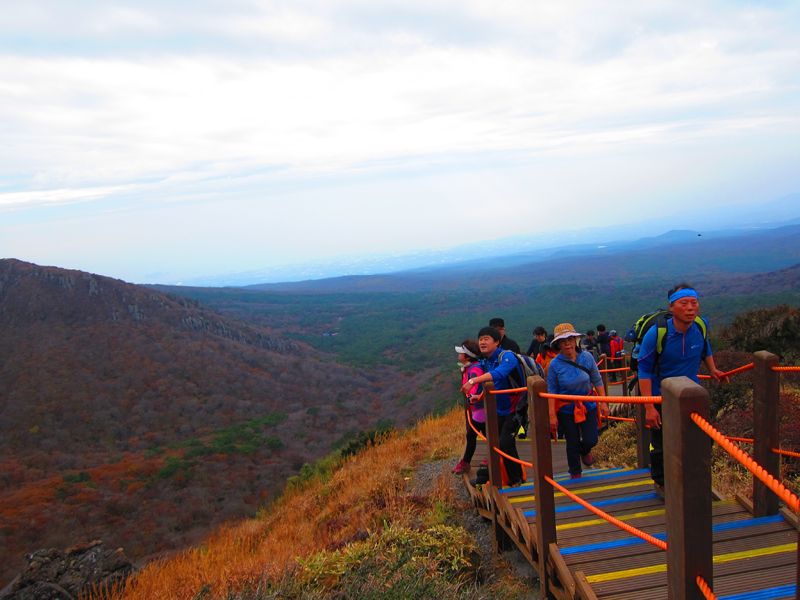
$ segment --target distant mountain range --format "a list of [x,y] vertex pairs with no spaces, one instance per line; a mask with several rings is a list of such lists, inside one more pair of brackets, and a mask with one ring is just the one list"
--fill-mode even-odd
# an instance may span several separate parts
[[766,203],[704,208],[669,216],[658,216],[642,221],[609,227],[552,231],[544,229],[526,234],[502,237],[497,239],[464,244],[449,248],[437,248],[417,251],[341,256],[325,260],[310,261],[259,270],[186,280],[178,284],[193,287],[240,287],[264,283],[294,282],[339,277],[397,273],[406,271],[456,267],[474,268],[482,261],[496,265],[499,257],[505,265],[520,264],[572,255],[582,255],[627,250],[639,250],[668,243],[681,233],[670,232],[692,231],[707,238],[733,237],[754,231],[770,229],[800,223],[800,192]]
[[532,289],[540,286],[577,283],[590,286],[607,286],[617,282],[632,284],[648,279],[701,278],[706,282],[726,280],[738,275],[764,273],[788,268],[800,262],[800,224],[767,229],[717,232],[702,234],[695,231],[678,230],[632,242],[611,243],[601,246],[584,244],[561,248],[540,259],[533,258],[531,253],[480,259],[449,265],[410,270],[399,273],[363,276],[350,276],[298,282],[251,285],[247,289],[306,293],[375,292],[415,292],[420,291],[494,288],[500,285],[512,287],[517,290]]

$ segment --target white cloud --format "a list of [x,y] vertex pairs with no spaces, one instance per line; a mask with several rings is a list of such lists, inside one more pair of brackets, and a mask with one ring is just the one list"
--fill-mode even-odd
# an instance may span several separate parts
[[[282,208],[285,220],[322,214],[319,253],[338,244],[323,233],[335,217],[324,210],[331,198],[360,198],[349,205],[354,222],[363,214],[379,225],[381,212],[360,189],[375,195],[400,181],[408,202],[430,226],[414,230],[415,245],[438,245],[443,220],[465,194],[478,206],[490,197],[498,213],[514,218],[534,196],[547,204],[570,200],[591,208],[591,195],[617,195],[633,161],[653,180],[659,169],[686,174],[648,185],[646,178],[631,185],[630,202],[653,201],[692,187],[722,190],[727,183],[712,154],[720,149],[738,149],[730,164],[778,164],[766,147],[791,148],[800,132],[798,9],[792,2],[782,5],[672,2],[653,4],[476,0],[431,2],[294,1],[200,1],[190,4],[175,2],[11,2],[0,25],[0,79],[0,211],[86,202],[115,210],[198,202],[223,204],[247,197],[268,205],[296,189],[308,194],[301,212],[290,204]],[[693,173],[694,165],[647,163],[683,155],[695,156],[697,172],[717,172],[715,183]],[[239,224],[221,211],[213,213],[220,236],[231,238]],[[363,236],[363,251],[394,236],[377,231],[374,237]],[[558,180],[543,170],[546,164],[565,178]],[[788,194],[796,179],[783,179]],[[505,176],[502,195],[494,193]],[[349,251],[358,252],[358,236]]]

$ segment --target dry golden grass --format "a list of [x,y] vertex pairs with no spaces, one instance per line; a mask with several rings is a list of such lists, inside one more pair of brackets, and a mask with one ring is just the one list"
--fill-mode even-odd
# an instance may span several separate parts
[[383,522],[407,523],[431,512],[431,505],[452,494],[448,486],[438,484],[424,499],[407,493],[406,479],[417,463],[453,456],[463,442],[463,414],[456,410],[440,418],[427,418],[409,432],[398,434],[344,462],[326,484],[313,479],[296,489],[289,490],[271,506],[263,518],[247,520],[225,526],[206,539],[202,545],[166,559],[148,564],[129,583],[126,589],[113,594],[113,600],[190,600],[203,591],[203,596],[217,598],[279,582],[297,567],[297,558],[305,558],[324,550],[336,549],[383,526]]

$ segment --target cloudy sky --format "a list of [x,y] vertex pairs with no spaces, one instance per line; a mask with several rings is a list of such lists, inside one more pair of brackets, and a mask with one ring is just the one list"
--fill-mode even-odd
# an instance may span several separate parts
[[163,0],[5,0],[0,18],[0,256],[94,272],[136,282],[177,280],[351,254],[411,251],[530,232],[622,224],[695,207],[767,202],[800,189],[800,3],[792,1],[691,1],[385,0],[381,1]]

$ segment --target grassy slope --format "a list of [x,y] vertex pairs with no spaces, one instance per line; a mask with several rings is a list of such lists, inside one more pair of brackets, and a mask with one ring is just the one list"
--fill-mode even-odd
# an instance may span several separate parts
[[[403,590],[404,597],[516,597],[522,584],[510,580],[481,591],[474,545],[454,516],[459,510],[448,479],[453,477],[445,470],[425,494],[414,488],[414,469],[424,462],[453,457],[461,447],[463,436],[463,414],[456,410],[438,418],[427,418],[413,428],[342,462],[330,461],[302,485],[291,486],[277,502],[263,510],[259,518],[233,523],[217,531],[200,546],[163,561],[148,564],[126,591],[114,597],[127,600],[160,598],[182,600],[198,597],[246,599],[284,597],[313,597],[338,590],[346,595],[385,597],[389,587]],[[373,561],[364,569],[363,561]]]

